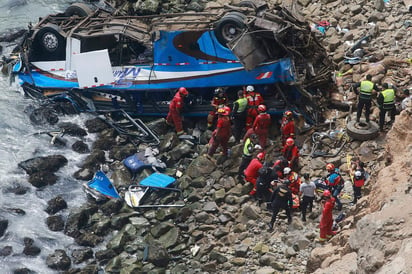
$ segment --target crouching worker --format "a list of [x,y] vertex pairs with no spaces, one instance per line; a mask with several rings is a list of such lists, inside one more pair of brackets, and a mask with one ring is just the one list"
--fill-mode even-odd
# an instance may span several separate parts
[[269,224],[269,231],[273,231],[273,227],[276,220],[277,214],[279,213],[280,209],[284,209],[286,213],[288,220],[289,225],[292,221],[291,212],[291,208],[293,204],[292,195],[292,194],[288,186],[289,181],[287,180],[286,180],[282,183],[279,184],[272,194],[271,205],[273,211],[271,220]]
[[262,167],[265,156],[265,152],[261,152],[257,154],[256,158],[252,159],[252,160],[244,171],[245,179],[245,180],[253,185],[253,189],[251,190],[249,194],[251,195],[255,195],[256,193],[256,185],[257,179],[259,175],[259,171]]
[[336,234],[332,230],[333,222],[333,218],[332,211],[334,207],[335,203],[335,199],[331,194],[330,190],[325,190],[322,195],[322,199],[321,201],[323,206],[321,219],[320,222],[320,236],[319,241],[324,242],[329,239]]
[[258,180],[257,178],[256,189],[257,189],[256,196],[258,200],[258,204],[259,206],[263,203],[261,202],[267,203],[271,200],[270,199],[272,192],[271,186],[271,182],[278,179],[276,172],[272,169],[273,162],[269,161],[266,161],[260,169],[258,173],[259,175]]

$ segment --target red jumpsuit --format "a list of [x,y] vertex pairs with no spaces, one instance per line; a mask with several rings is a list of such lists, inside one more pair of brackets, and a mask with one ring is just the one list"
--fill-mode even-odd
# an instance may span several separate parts
[[260,93],[256,92],[248,92],[246,96],[246,98],[248,102],[247,110],[246,125],[246,130],[247,130],[252,127],[255,118],[258,114],[258,112],[257,107],[264,102],[263,98]]
[[297,170],[298,166],[299,158],[299,150],[297,146],[296,145],[290,146],[285,145],[281,151],[282,152],[282,156],[289,162],[289,167],[293,170]]
[[333,222],[332,210],[333,210],[335,203],[335,198],[331,197],[330,199],[326,200],[326,201],[323,207],[322,214],[320,222],[320,241],[324,241],[331,237],[335,234],[332,230]]
[[213,155],[216,151],[219,145],[222,147],[223,154],[227,156],[228,152],[228,142],[231,136],[231,122],[229,116],[222,116],[220,114],[217,123],[217,128],[213,131],[212,136],[209,142],[210,146],[208,153],[208,155],[213,156]]
[[287,119],[287,117],[282,117],[281,132],[281,137],[283,146],[284,145],[286,141],[287,138],[292,137],[290,138],[295,138],[295,128],[294,121],[292,120]]
[[208,128],[212,127],[213,126],[214,118],[215,120],[217,109],[228,104],[228,99],[226,95],[223,95],[223,97],[215,96],[213,98],[211,104],[213,108],[214,109],[210,111],[207,118],[207,124]]
[[244,172],[245,178],[246,181],[251,183],[253,185],[253,189],[251,190],[249,194],[253,196],[256,192],[256,183],[258,176],[259,178],[259,173],[260,167],[261,169],[263,165],[259,159],[255,158],[254,157],[247,167]]
[[298,195],[300,190],[301,180],[297,173],[293,171],[291,173],[286,176],[286,180],[287,178],[290,182],[289,186],[288,186],[292,193],[293,194]]
[[262,148],[266,148],[267,138],[269,133],[269,129],[271,122],[271,118],[269,114],[265,113],[260,113],[255,119],[252,127],[255,134],[257,134],[259,138],[259,143]]
[[169,112],[167,116],[166,120],[168,124],[174,124],[177,133],[179,134],[183,133],[183,128],[181,115],[180,114],[182,109],[184,105],[184,99],[178,91],[170,103],[169,108]]

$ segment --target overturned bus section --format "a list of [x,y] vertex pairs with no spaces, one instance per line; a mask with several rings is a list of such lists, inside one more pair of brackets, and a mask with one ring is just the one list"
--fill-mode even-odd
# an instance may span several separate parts
[[235,99],[237,91],[247,85],[253,85],[263,95],[270,114],[282,113],[287,107],[302,113],[311,123],[316,123],[322,108],[327,104],[330,92],[335,89],[332,78],[333,64],[307,23],[298,13],[293,1],[284,1],[283,6],[270,7],[264,2],[251,2],[246,5],[224,7],[217,12],[166,14],[135,16],[123,14],[121,10],[99,8],[94,10],[83,4],[75,3],[63,13],[47,16],[31,27],[18,52],[18,58],[12,59],[12,74],[16,75],[26,94],[35,98],[47,98],[59,103],[69,104],[75,111],[108,111],[112,109],[122,109],[131,115],[150,116],[164,116],[168,110],[168,103],[178,87],[185,86],[190,93],[185,114],[189,116],[207,115],[214,89],[218,87],[224,87],[230,99]]

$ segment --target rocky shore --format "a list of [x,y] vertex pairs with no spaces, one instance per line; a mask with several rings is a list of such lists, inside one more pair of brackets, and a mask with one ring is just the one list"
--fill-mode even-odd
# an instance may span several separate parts
[[[324,246],[317,242],[320,207],[317,203],[304,224],[296,211],[290,226],[281,214],[274,232],[268,232],[266,228],[272,214],[248,196],[251,186],[237,180],[237,169],[240,162],[242,146],[231,142],[231,158],[225,159],[218,154],[213,160],[203,156],[211,133],[206,130],[206,121],[184,121],[188,133],[201,132],[197,142],[179,139],[161,119],[151,121],[148,126],[162,136],[157,157],[168,165],[165,173],[175,177],[177,169],[184,174],[177,179],[176,186],[182,190],[186,203],[185,207],[134,210],[120,200],[110,200],[104,203],[89,202],[77,208],[67,208],[67,204],[61,196],[48,201],[46,211],[49,215],[46,221],[50,230],[59,231],[74,238],[79,247],[73,250],[57,249],[47,257],[46,264],[52,269],[66,273],[96,273],[103,268],[106,273],[274,273],[332,273],[410,272],[412,268],[410,260],[411,225],[412,153],[412,112],[402,111],[389,132],[369,141],[352,141],[338,156],[331,158],[319,158],[302,157],[302,172],[309,172],[312,177],[323,176],[326,162],[331,162],[341,169],[346,181],[346,189],[350,193],[350,179],[347,173],[346,153],[358,154],[372,176],[364,190],[365,195],[356,206],[349,206],[348,201],[344,201],[345,220],[340,224],[339,233]],[[392,82],[400,90],[411,87],[412,68],[410,63],[412,40],[412,26],[406,22],[412,17],[402,1],[392,1],[299,0],[303,15],[309,20],[336,63],[337,70],[336,79],[339,88],[332,95],[339,112],[328,110],[324,113],[326,119],[336,117],[338,125],[343,125],[356,96],[348,87],[357,82],[366,74],[372,74],[374,83]],[[79,138],[72,150],[89,154],[83,164],[73,176],[81,182],[89,181],[102,166],[110,173],[116,188],[120,189],[148,175],[144,170],[136,179],[122,162],[126,157],[145,150],[151,144],[137,143],[126,136],[122,136],[98,118],[87,121],[85,130],[69,123],[59,125],[66,133]],[[29,175],[29,182],[35,187],[46,187],[56,182],[55,172],[68,162],[63,155],[52,155],[28,160],[19,164]],[[156,5],[177,10],[201,10],[220,7],[231,2],[214,2],[192,1],[188,4],[145,1],[145,7]],[[351,65],[344,61],[349,49],[365,36],[369,37],[359,62]],[[23,254],[36,257],[41,251],[34,239],[26,238]],[[267,157],[277,158],[279,152],[279,138],[274,129]],[[82,141],[83,135],[96,133],[99,137],[90,149]],[[8,220],[0,220],[0,237],[7,231]],[[298,145],[303,145],[310,132],[297,136]],[[0,249],[1,256],[11,256],[10,246]],[[322,32],[317,27],[322,20],[331,24]],[[14,273],[30,273],[30,269],[16,269]],[[378,118],[378,109],[374,107],[374,119]],[[63,218],[62,212],[69,212],[67,218]],[[271,6],[282,1],[273,1]],[[169,200],[166,195],[161,201]]]

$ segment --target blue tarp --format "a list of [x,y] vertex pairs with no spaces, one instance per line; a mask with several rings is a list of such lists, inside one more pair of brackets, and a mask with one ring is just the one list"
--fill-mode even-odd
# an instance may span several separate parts
[[162,187],[164,188],[169,186],[174,183],[176,179],[173,177],[160,173],[154,173],[152,174],[141,181],[140,181],[139,185],[141,186],[154,187]]
[[104,195],[110,198],[120,198],[120,197],[113,185],[107,176],[101,171],[96,172],[96,173],[94,177],[88,184],[89,187],[94,189]]

